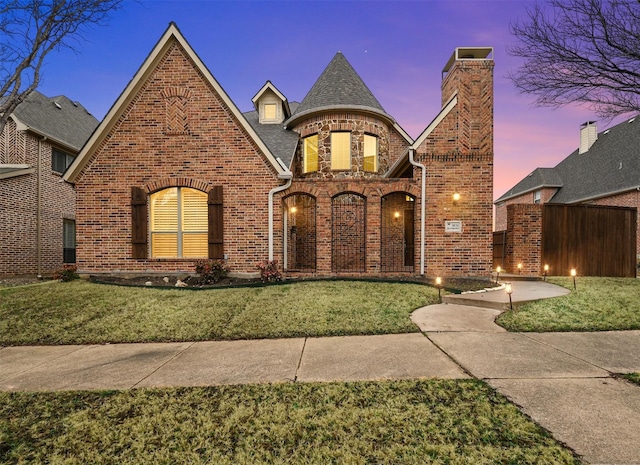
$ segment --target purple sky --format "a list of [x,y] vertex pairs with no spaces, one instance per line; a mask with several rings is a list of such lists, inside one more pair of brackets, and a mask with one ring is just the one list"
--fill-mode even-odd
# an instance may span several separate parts
[[[556,110],[531,106],[532,97],[519,94],[506,76],[521,61],[508,55],[505,49],[515,41],[509,30],[510,22],[525,18],[525,9],[533,2],[512,0],[340,1],[197,1],[125,0],[124,8],[113,15],[106,26],[92,28],[76,46],[76,53],[66,50],[51,54],[44,70],[44,80],[39,90],[50,97],[62,94],[80,102],[99,119],[103,118],[172,20],[242,112],[252,109],[251,99],[268,79],[291,101],[300,102],[337,51],[342,52],[385,108],[412,137],[418,137],[440,110],[441,71],[455,48],[461,46],[494,46],[495,74],[495,164],[494,197],[498,197],[537,167],[553,167],[578,146],[580,123],[598,118],[585,108],[573,107]],[[599,121],[599,131],[612,124],[606,121]]]

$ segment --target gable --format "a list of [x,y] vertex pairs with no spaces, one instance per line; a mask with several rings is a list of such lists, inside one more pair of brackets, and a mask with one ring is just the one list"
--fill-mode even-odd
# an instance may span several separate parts
[[[286,170],[282,167],[239,110],[181,35],[173,22],[158,43],[65,174],[65,181],[76,182],[101,148],[106,146],[116,133],[126,127],[130,131],[139,131],[128,134],[134,139],[133,144],[148,143],[162,153],[168,148],[161,148],[162,143],[193,150],[208,150],[212,153],[216,148],[225,150],[236,144],[250,145],[277,177],[286,176]],[[136,112],[142,112],[145,118],[144,123],[134,123]],[[211,145],[206,149],[201,143],[207,134]],[[184,142],[191,142],[191,147],[187,147]]]

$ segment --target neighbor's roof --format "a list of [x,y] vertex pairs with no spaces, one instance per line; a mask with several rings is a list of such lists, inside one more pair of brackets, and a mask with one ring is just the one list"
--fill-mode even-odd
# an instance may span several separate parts
[[80,103],[72,101],[64,95],[50,98],[35,90],[16,108],[12,114],[17,123],[22,125],[42,136],[45,136],[53,141],[70,149],[77,153],[99,124],[98,120],[87,111]]
[[523,179],[510,190],[497,200],[496,202],[500,202],[508,199],[512,197],[517,196],[536,190],[543,188],[559,188],[563,186],[562,180],[554,168],[536,168],[533,172]]
[[[597,139],[587,152],[580,154],[577,149],[555,167],[550,169],[539,169],[533,172],[543,173],[548,185],[541,184],[536,187],[561,187],[550,201],[560,203],[576,203],[609,196],[635,189],[640,187],[640,119],[632,118],[599,133]],[[527,192],[536,188],[527,183],[525,178],[495,202],[500,202]]]
[[341,52],[338,52],[327,66],[286,124],[290,125],[304,116],[320,111],[328,111],[345,109],[372,112],[384,117],[391,122],[395,122],[393,118],[388,114]]

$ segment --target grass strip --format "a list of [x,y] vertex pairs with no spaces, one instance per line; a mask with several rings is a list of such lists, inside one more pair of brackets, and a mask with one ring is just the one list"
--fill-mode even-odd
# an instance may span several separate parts
[[629,381],[638,385],[640,385],[640,373],[626,373],[628,374],[623,374],[622,377]]
[[512,403],[478,380],[415,380],[405,381],[258,385],[168,389],[151,389],[114,392],[0,393],[0,463],[65,464],[279,464],[290,463],[319,464],[335,463],[360,464],[579,464],[579,460],[524,415]]
[[416,332],[418,328],[408,319],[411,312],[417,308],[437,302],[437,290],[429,286],[412,283],[393,283],[342,281],[304,282],[264,287],[202,290],[140,288],[98,284],[80,281],[0,289],[0,345],[35,345],[188,341],[381,334]]
[[640,280],[633,278],[612,278],[578,277],[574,291],[572,278],[553,277],[547,281],[568,289],[572,292],[565,296],[525,304],[512,311],[507,311],[497,319],[498,324],[510,331],[535,332],[570,331],[599,331],[640,329]]

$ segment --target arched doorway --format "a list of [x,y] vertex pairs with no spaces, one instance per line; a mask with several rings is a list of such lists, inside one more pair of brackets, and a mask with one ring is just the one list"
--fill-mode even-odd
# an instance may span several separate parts
[[284,199],[284,268],[289,271],[314,272],[316,268],[316,199],[309,194],[294,194]]
[[381,272],[412,272],[414,268],[415,252],[415,198],[403,192],[393,192],[381,198]]
[[364,272],[366,263],[366,198],[354,193],[346,193],[335,196],[332,200],[332,272]]

